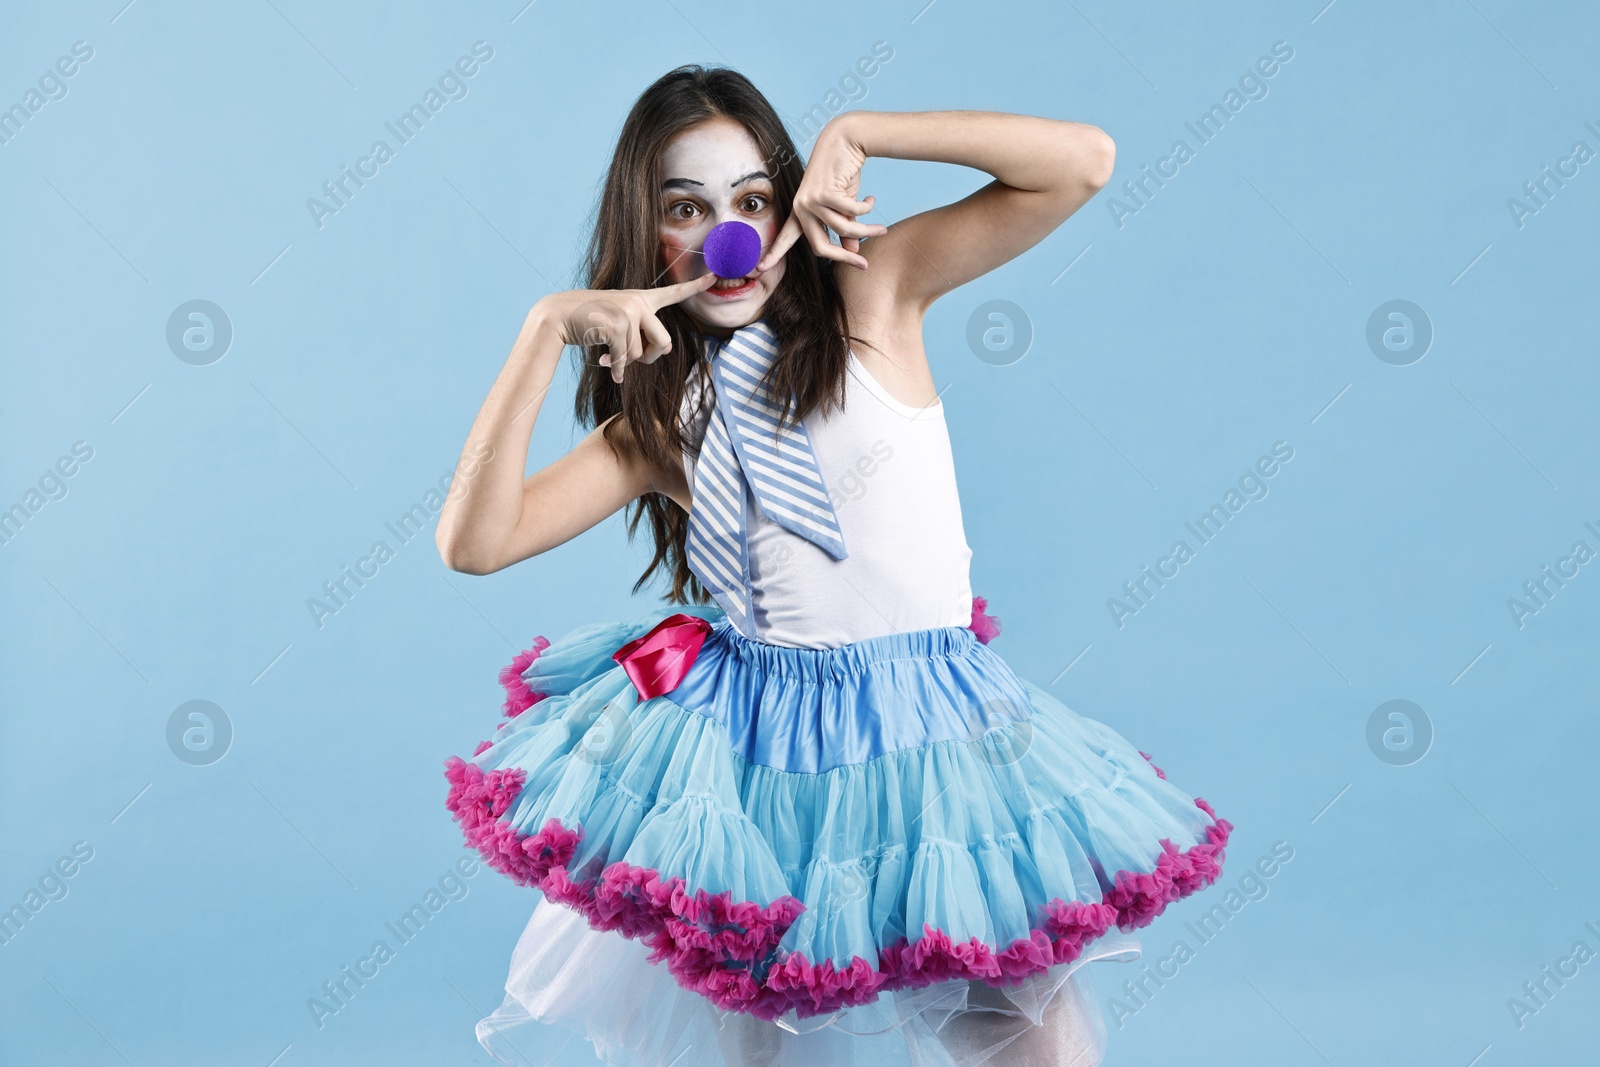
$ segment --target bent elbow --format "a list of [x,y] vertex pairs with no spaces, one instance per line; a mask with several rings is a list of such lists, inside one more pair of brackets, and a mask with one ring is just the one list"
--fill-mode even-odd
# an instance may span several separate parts
[[491,573],[500,568],[489,564],[486,560],[465,551],[451,538],[445,536],[440,532],[436,532],[436,544],[441,560],[448,569],[458,573],[480,576]]
[[1085,183],[1096,192],[1107,184],[1112,176],[1116,155],[1116,147],[1112,138],[1104,130],[1091,126],[1086,132],[1083,153],[1083,175]]
[[441,554],[441,558],[447,568],[457,573],[478,576],[482,576],[493,572],[496,568],[489,567],[452,555]]

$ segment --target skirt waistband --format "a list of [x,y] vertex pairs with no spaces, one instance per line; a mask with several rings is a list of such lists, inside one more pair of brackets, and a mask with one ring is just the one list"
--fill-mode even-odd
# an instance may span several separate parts
[[803,648],[773,644],[750,638],[739,632],[725,617],[715,622],[709,640],[716,640],[743,664],[764,673],[821,681],[860,673],[880,662],[902,659],[922,660],[967,655],[977,645],[976,636],[969,627],[952,626],[893,633],[860,639],[834,648]]

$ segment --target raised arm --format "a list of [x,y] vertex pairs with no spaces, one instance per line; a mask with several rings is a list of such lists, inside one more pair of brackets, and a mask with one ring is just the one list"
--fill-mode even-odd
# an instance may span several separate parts
[[566,455],[525,478],[527,453],[532,431],[566,343],[608,344],[614,379],[620,379],[625,363],[655,360],[671,338],[653,314],[662,307],[706,288],[716,279],[708,275],[693,281],[652,290],[572,291],[545,296],[530,312],[502,370],[474,421],[436,530],[436,543],[446,567],[466,573],[487,574],[548,550],[589,529],[646,492],[663,491],[656,472],[632,450],[627,432],[618,433],[617,449],[601,436],[611,420],[595,428]]
[[[810,233],[818,253],[866,268],[876,285],[893,293],[895,304],[925,309],[939,296],[998,267],[1037,244],[1092,197],[1110,179],[1116,150],[1110,136],[1095,126],[1056,119],[986,111],[890,112],[852,111],[833,118],[819,135],[806,169],[816,194],[821,191],[821,219],[841,235],[841,245],[824,252]],[[968,166],[989,173],[996,179],[957,202],[916,214],[883,228],[861,223],[839,211],[843,197],[858,197],[860,165],[871,156],[944,162]],[[788,235],[791,244],[808,220],[800,210]],[[780,256],[787,247],[781,237],[774,245]]]

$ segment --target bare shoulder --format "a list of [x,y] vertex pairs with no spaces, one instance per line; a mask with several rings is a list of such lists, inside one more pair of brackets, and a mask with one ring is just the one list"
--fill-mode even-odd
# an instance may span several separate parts
[[923,341],[922,324],[926,307],[902,299],[886,281],[883,274],[873,275],[873,262],[898,251],[891,246],[903,240],[891,228],[889,233],[863,240],[859,249],[869,265],[865,271],[845,264],[835,265],[835,276],[845,303],[852,334],[861,340],[850,345],[862,366],[894,399],[919,408],[933,403],[938,397]]

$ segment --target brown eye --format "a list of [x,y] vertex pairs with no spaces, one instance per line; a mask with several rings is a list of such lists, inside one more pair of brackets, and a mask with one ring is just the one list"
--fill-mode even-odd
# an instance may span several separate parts
[[676,220],[685,220],[694,216],[682,212],[686,211],[692,213],[698,210],[692,203],[685,201],[681,201],[671,205],[668,209],[668,216]]
[[767,201],[765,197],[758,194],[749,194],[741,203],[741,207],[749,213],[756,213],[763,209],[766,205]]

